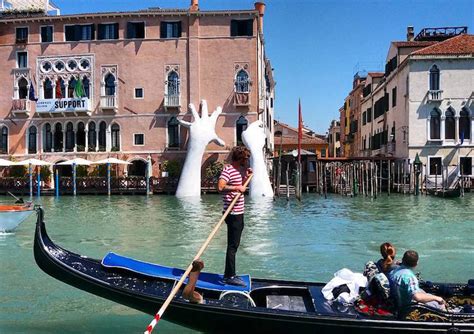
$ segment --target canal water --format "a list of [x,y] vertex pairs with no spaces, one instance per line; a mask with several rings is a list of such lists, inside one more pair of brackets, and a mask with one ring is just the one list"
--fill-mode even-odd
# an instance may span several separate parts
[[[375,200],[332,196],[326,199],[314,194],[305,195],[301,203],[282,199],[268,202],[248,202],[246,207],[245,228],[237,259],[238,273],[247,273],[254,277],[277,278],[297,280],[328,281],[337,270],[344,267],[361,272],[366,261],[379,259],[378,246],[388,240],[397,246],[399,259],[405,250],[412,248],[418,251],[421,257],[418,269],[424,278],[438,281],[465,282],[474,276],[474,196],[468,193],[465,198],[447,199],[384,194]],[[183,268],[187,266],[221,215],[221,203],[218,195],[207,195],[197,202],[183,202],[171,196],[89,196],[52,198],[44,197],[37,201],[44,206],[48,231],[53,240],[65,248],[90,257],[100,258],[111,251],[142,260]],[[32,251],[35,217],[32,216],[19,227],[15,234],[0,235],[0,333],[140,333],[145,329],[152,317],[73,288],[46,275],[35,264]],[[203,256],[208,272],[223,272],[226,239],[224,225]],[[165,322],[160,322],[160,333],[193,333],[193,331]],[[10,198],[0,196],[0,202],[11,202]]]

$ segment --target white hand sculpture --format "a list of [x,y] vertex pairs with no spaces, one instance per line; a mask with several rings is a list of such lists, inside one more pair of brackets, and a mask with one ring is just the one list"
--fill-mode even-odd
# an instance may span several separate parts
[[215,111],[209,116],[208,111],[207,102],[204,100],[201,101],[201,118],[193,104],[189,104],[189,108],[194,118],[194,122],[190,122],[179,120],[181,125],[189,129],[189,138],[186,157],[176,192],[176,197],[200,196],[201,192],[201,168],[202,160],[207,144],[212,141],[221,146],[225,145],[224,141],[218,137],[215,131],[215,127],[217,119],[222,112],[222,107],[217,107]]
[[251,153],[250,164],[254,175],[250,183],[250,197],[268,197],[272,198],[274,195],[267,169],[266,161],[264,157],[263,149],[265,145],[265,141],[266,137],[264,127],[262,122],[258,120],[250,124],[242,134],[242,140]]

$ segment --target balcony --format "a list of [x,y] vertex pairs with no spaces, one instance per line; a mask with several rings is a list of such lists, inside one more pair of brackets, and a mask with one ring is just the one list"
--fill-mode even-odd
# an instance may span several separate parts
[[112,110],[114,113],[117,112],[118,108],[118,100],[116,95],[110,95],[108,96],[101,96],[100,99],[100,108],[103,110]]
[[18,115],[24,115],[28,116],[30,112],[30,101],[27,99],[13,99],[12,104],[12,112],[15,116]]
[[239,107],[246,107],[250,106],[250,93],[248,92],[234,92],[234,106]]
[[443,91],[441,90],[429,90],[427,96],[427,101],[430,102],[434,102],[441,101],[443,100],[442,95]]
[[165,94],[164,99],[164,106],[166,109],[173,108],[179,109],[181,106],[180,95],[171,95]]

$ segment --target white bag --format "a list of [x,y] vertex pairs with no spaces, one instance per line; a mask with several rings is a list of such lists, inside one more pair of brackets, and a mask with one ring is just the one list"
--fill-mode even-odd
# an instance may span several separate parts
[[322,292],[323,296],[328,300],[335,300],[334,296],[332,292],[334,288],[346,284],[350,291],[349,293],[345,292],[340,294],[337,298],[338,301],[345,304],[352,304],[356,299],[359,295],[359,288],[367,286],[367,278],[363,274],[359,273],[353,273],[350,269],[344,268],[335,273],[333,278],[323,287]]

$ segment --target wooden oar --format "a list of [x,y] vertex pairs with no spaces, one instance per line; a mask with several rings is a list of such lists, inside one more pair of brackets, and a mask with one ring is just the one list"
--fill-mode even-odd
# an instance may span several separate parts
[[16,200],[18,201],[21,200],[10,192],[7,193],[15,199]]
[[[232,210],[235,204],[242,194],[239,192],[232,201],[223,215],[210,234],[205,242],[201,247],[191,263],[186,270],[165,301],[144,333],[147,334],[151,334],[151,333],[158,322],[161,318],[166,309],[190,273],[193,267],[193,261],[199,259],[222,224],[225,220],[225,219]],[[250,181],[254,174],[250,174],[243,186],[247,187]]]

